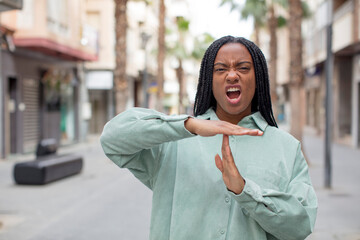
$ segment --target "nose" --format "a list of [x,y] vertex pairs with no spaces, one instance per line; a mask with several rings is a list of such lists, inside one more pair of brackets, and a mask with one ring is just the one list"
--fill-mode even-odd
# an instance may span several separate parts
[[226,81],[229,83],[235,83],[239,81],[239,77],[236,71],[232,70],[230,70],[227,75],[226,77]]

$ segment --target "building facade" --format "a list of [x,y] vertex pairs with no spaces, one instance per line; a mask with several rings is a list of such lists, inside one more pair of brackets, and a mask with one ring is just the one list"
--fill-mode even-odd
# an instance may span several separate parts
[[86,120],[86,104],[83,104],[87,93],[83,90],[84,86],[83,65],[85,61],[97,60],[96,50],[81,43],[85,37],[83,15],[78,13],[84,12],[84,1],[24,0],[22,11],[12,11],[0,14],[0,19],[2,35],[6,40],[6,44],[2,44],[1,70],[3,98],[1,102],[4,108],[4,116],[3,127],[4,131],[2,145],[2,157],[12,154],[18,154],[34,152],[39,141],[46,138],[55,138],[61,146],[79,141],[85,134],[81,128],[82,122]]
[[[90,134],[101,134],[104,124],[115,115],[115,87],[113,82],[115,65],[115,6],[113,0],[88,0],[86,4],[86,12],[85,16],[88,27],[94,29],[98,34],[98,44],[96,47],[98,54],[98,60],[85,63],[86,75],[86,84],[89,94],[89,102],[92,115],[88,128]],[[127,34],[127,66],[126,71],[128,82],[128,96],[127,107],[155,107],[154,99],[157,93],[151,91],[151,86],[157,85],[155,75],[157,66],[156,57],[158,21],[157,17],[158,1],[153,1],[150,5],[144,1],[129,1],[127,4],[127,19],[128,23]]]
[[86,28],[92,30],[88,33],[96,32],[98,34],[89,40],[86,44],[96,49],[98,57],[97,61],[85,62],[85,73],[86,85],[89,95],[89,107],[91,110],[91,118],[89,119],[88,132],[91,134],[97,134],[102,132],[102,128],[108,120],[114,116],[114,108],[113,77],[113,72],[115,65],[115,56],[114,52],[115,46],[114,21],[115,23],[114,10],[114,0],[88,0],[86,3],[86,9],[85,16],[87,25]]
[[[332,123],[333,141],[355,147],[360,147],[360,122],[359,118],[360,110],[359,97],[360,55],[360,35],[359,0],[332,0],[333,7],[330,11],[330,0],[310,0],[306,3],[310,7],[311,17],[303,19],[302,29],[303,37],[304,88],[298,103],[305,105],[304,119],[301,119],[307,132],[321,136],[325,136],[325,112],[326,90],[326,71],[325,67],[327,42],[327,29],[331,15],[333,16],[332,29],[332,52],[334,56],[334,64],[332,84]],[[298,111],[290,108],[289,87],[289,38],[287,26],[277,29],[278,50],[277,55],[277,84],[278,102],[276,106],[278,110],[278,122],[288,124],[290,123],[291,111]],[[260,46],[268,60],[269,58],[269,34],[266,28],[260,32]],[[277,5],[276,14],[287,17],[286,10]]]
[[359,133],[359,116],[360,112],[359,95],[359,69],[360,37],[359,32],[360,20],[359,16],[360,8],[360,0],[333,0],[331,5],[329,1],[307,1],[313,12],[313,15],[311,19],[304,21],[304,44],[305,48],[304,55],[306,100],[307,106],[306,124],[308,128],[323,136],[325,129],[325,118],[326,74],[325,64],[326,58],[326,33],[330,18],[332,14],[332,52],[334,56],[334,67],[332,85],[332,106],[333,112],[332,119],[333,135],[334,141],[355,147],[359,147],[360,142]]

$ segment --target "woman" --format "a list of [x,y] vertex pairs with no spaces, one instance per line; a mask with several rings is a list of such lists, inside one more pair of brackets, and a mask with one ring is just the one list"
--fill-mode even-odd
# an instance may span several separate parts
[[142,182],[153,191],[153,199],[150,238],[155,240],[182,239],[227,239],[231,240],[238,239],[260,240],[265,239],[304,239],[312,232],[315,221],[317,208],[317,199],[308,174],[307,164],[301,152],[300,143],[290,135],[278,129],[272,113],[266,62],[262,53],[256,45],[246,39],[227,36],[215,41],[207,50],[202,61],[194,110],[195,117],[185,115],[170,116],[148,109],[133,108],[117,116],[107,124],[101,137],[101,141],[105,154],[120,167],[127,168]]

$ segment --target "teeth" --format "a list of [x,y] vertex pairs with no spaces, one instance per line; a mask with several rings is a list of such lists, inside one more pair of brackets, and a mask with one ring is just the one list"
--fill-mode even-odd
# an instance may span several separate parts
[[233,88],[230,88],[226,91],[229,92],[233,92],[240,91],[240,89],[235,87],[231,87]]

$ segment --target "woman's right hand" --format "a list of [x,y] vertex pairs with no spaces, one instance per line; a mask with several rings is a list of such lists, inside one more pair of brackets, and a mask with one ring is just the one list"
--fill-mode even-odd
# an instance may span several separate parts
[[250,129],[239,126],[225,121],[215,120],[208,120],[192,118],[188,118],[185,122],[185,128],[191,133],[206,137],[209,136],[213,136],[218,134],[233,135],[241,135],[262,136],[263,132],[259,130],[255,129]]

